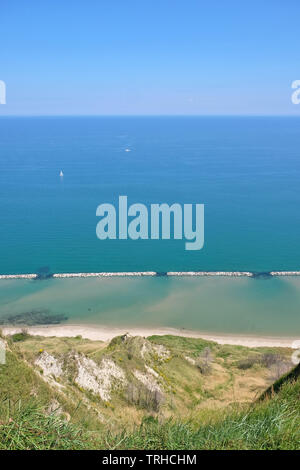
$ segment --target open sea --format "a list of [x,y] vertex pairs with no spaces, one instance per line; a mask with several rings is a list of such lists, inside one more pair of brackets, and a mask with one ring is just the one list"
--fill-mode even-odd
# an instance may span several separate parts
[[[51,273],[138,271],[244,271],[259,272],[300,270],[300,118],[294,117],[2,117],[0,124],[0,274],[35,273],[46,267]],[[170,278],[162,276],[150,278],[97,278],[30,280],[0,280],[0,317],[40,310],[67,315],[69,323],[87,323],[111,325],[170,326],[216,332],[291,335],[300,335],[300,277],[216,278]],[[205,203],[205,241],[201,251],[185,251],[185,240],[99,240],[96,236],[96,207],[103,202],[117,204],[119,195],[128,195],[128,203]]]

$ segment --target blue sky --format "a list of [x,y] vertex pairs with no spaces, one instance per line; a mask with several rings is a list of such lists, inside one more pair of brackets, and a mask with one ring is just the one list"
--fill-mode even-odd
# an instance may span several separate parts
[[291,103],[291,82],[300,78],[300,51],[299,42],[300,20],[300,0],[217,0],[213,1],[189,0],[43,0],[0,0],[0,79],[5,81],[7,88],[7,105],[0,105],[0,114],[56,115],[65,114],[169,114],[173,115],[184,114],[291,114],[300,115],[300,107]]

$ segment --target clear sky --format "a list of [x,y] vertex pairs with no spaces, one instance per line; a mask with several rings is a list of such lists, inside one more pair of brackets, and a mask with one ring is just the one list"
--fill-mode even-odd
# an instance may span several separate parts
[[300,114],[300,105],[291,104],[291,82],[300,78],[300,0],[62,0],[0,0],[0,80],[5,81],[7,88],[7,105],[0,105],[0,115],[7,114],[51,115],[62,114],[283,114]]

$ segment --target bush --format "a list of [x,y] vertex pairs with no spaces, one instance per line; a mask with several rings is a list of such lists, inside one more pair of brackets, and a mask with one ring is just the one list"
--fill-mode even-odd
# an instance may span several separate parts
[[129,384],[125,395],[128,402],[131,404],[150,411],[158,412],[164,400],[163,394],[157,390],[151,390],[141,384],[139,385]]
[[261,364],[269,369],[270,373],[269,380],[271,383],[275,382],[279,379],[285,374],[290,371],[292,365],[291,361],[287,360],[286,358],[279,354],[265,353],[261,358]]
[[242,370],[246,370],[251,368],[260,361],[255,357],[248,357],[248,358],[240,360],[237,365],[238,368]]
[[261,357],[261,361],[262,365],[269,368],[275,364],[282,361],[283,359],[283,357],[279,354],[270,353],[266,353]]
[[275,382],[281,378],[284,375],[291,370],[292,364],[290,361],[283,360],[279,361],[278,361],[271,366],[270,369],[270,375],[269,380],[271,383]]
[[213,359],[211,351],[209,347],[205,347],[195,362],[196,367],[197,367],[201,374],[206,375],[208,375],[211,371],[211,364]]
[[15,342],[25,341],[30,335],[27,332],[23,331],[22,332],[14,334],[11,337],[12,341]]

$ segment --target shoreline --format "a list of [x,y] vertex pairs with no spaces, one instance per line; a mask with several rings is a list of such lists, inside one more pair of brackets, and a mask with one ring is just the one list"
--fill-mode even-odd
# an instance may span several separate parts
[[144,327],[115,327],[95,325],[72,324],[66,325],[52,325],[32,326],[28,327],[24,326],[4,326],[1,328],[3,335],[11,335],[19,332],[25,327],[30,335],[34,335],[48,337],[52,336],[61,337],[71,337],[82,336],[82,338],[97,341],[102,341],[106,342],[117,336],[127,333],[133,336],[141,336],[146,337],[156,335],[160,336],[165,335],[170,335],[193,338],[197,338],[212,341],[222,345],[226,344],[230,345],[252,347],[275,347],[292,348],[294,341],[299,340],[299,337],[289,337],[267,336],[219,333],[211,333],[165,327],[158,328]]

